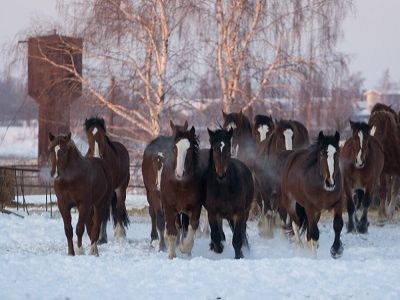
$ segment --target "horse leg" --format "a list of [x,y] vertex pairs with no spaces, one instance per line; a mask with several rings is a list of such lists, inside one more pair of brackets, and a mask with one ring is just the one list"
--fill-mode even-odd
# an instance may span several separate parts
[[[100,207],[94,207],[93,220],[93,224],[91,234],[91,249],[90,247],[89,255],[99,256],[97,245],[97,243],[99,236],[100,232],[101,220],[102,219],[100,213]],[[106,209],[109,207],[105,208]]]
[[176,224],[175,224],[177,212],[174,208],[168,205],[165,205],[164,209],[165,209],[166,224],[167,234],[168,246],[169,250],[168,259],[172,259],[176,257],[176,249],[177,231]]
[[226,241],[226,237],[223,230],[223,218],[219,216],[217,216],[218,227],[219,233],[221,236],[221,241]]
[[154,240],[158,240],[159,237],[158,236],[156,224],[156,215],[155,210],[153,206],[154,205],[149,205],[149,214],[151,218],[151,235],[150,233],[151,239],[151,244]]
[[342,210],[342,202],[338,201],[336,205],[333,208],[334,218],[333,223],[333,227],[335,234],[335,236],[333,244],[331,247],[330,252],[332,257],[336,259],[337,258],[341,257],[341,256],[343,252],[343,246],[341,241],[340,238],[341,231],[343,227]]
[[244,258],[242,251],[243,238],[243,229],[245,221],[243,216],[241,215],[239,216],[235,216],[234,219],[234,230],[233,234],[232,243],[235,253],[235,259],[239,259]]
[[353,199],[351,195],[351,191],[350,189],[346,187],[345,190],[345,195],[347,203],[348,220],[347,229],[348,232],[355,232],[355,207]]
[[210,226],[211,234],[210,250],[211,250],[217,253],[222,253],[224,248],[222,243],[221,242],[221,235],[219,231],[218,217],[215,212],[211,211],[208,211],[208,221]]
[[307,242],[313,254],[316,255],[317,247],[318,249],[319,231],[318,226],[319,214],[313,209],[309,207],[305,207],[305,211],[307,218]]
[[264,238],[273,238],[273,213],[271,203],[272,194],[268,191],[266,191],[266,192],[262,194],[263,202],[263,211],[262,216],[260,220],[257,225],[259,231],[259,235]]
[[381,220],[385,219],[386,217],[386,205],[387,187],[387,178],[388,176],[384,174],[381,174],[380,179],[380,204],[378,212],[378,214]]
[[164,239],[165,225],[165,219],[164,214],[160,205],[158,206],[156,210],[156,221],[159,239],[159,251],[164,251],[166,250],[165,237]]
[[85,224],[87,220],[90,215],[90,206],[84,205],[82,204],[78,206],[78,213],[79,211],[78,221],[76,226],[77,244],[77,255],[82,255],[84,254],[84,250],[82,244],[82,237],[84,232]]
[[125,239],[126,237],[126,232],[125,227],[127,227],[130,223],[128,214],[127,213],[125,205],[126,193],[126,188],[124,188],[120,186],[115,191],[117,199],[116,208],[117,218],[114,231],[114,235],[117,240]]
[[190,224],[188,225],[188,229],[187,234],[180,246],[180,249],[182,253],[186,253],[191,256],[191,252],[194,244],[194,238],[196,231],[199,226],[199,221],[201,213],[201,210],[202,206],[199,206],[191,212],[189,216]]
[[394,175],[392,179],[392,183],[391,194],[390,202],[388,204],[387,211],[387,215],[391,218],[393,217],[394,211],[396,207],[397,198],[400,187],[400,181],[398,176],[396,175]]
[[371,200],[371,195],[369,190],[368,189],[365,193],[363,199],[362,197],[363,212],[360,220],[357,225],[357,231],[360,233],[367,233],[369,224],[367,215],[369,206],[370,206]]
[[[70,207],[65,207],[65,205],[59,205],[61,204],[57,205],[59,206],[59,210],[63,219],[65,235],[66,235],[68,247],[68,255],[74,256],[75,254],[73,244],[73,230],[71,222],[71,216]],[[63,200],[59,199],[59,203],[62,201]]]

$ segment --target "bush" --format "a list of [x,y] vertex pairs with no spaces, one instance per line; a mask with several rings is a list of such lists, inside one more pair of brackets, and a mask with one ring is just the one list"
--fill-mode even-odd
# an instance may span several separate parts
[[15,195],[15,175],[13,170],[4,169],[0,168],[0,206],[4,207],[5,206],[9,205],[14,199]]

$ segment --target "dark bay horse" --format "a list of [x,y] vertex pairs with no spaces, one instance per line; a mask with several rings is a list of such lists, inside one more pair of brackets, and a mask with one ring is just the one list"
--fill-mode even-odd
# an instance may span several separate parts
[[380,180],[380,202],[379,213],[382,218],[384,218],[394,210],[393,200],[394,198],[391,193],[393,180],[400,175],[400,161],[398,158],[400,155],[400,131],[399,124],[397,121],[397,116],[391,108],[379,103],[374,108],[369,120],[370,131],[370,135],[374,136],[382,145],[384,153],[384,165]]
[[[111,205],[114,224],[114,234],[117,239],[124,239],[126,235],[125,227],[128,227],[129,223],[129,218],[127,213],[125,204],[126,196],[126,192],[130,178],[130,160],[128,151],[124,145],[115,141],[111,141],[107,134],[104,119],[95,117],[85,120],[85,124],[84,124],[89,145],[88,151],[86,155],[88,157],[96,157],[101,158],[107,163],[110,168],[112,176],[112,186],[114,193]],[[103,243],[107,241],[107,236],[106,229],[107,221],[102,223],[101,234],[99,242]]]
[[188,231],[185,239],[180,243],[180,252],[190,254],[193,247],[195,232],[199,226],[199,222],[202,206],[205,200],[204,182],[208,161],[209,151],[200,150],[194,126],[189,130],[183,130],[177,129],[173,137],[172,152],[172,159],[167,159],[161,174],[161,200],[165,215],[166,221],[167,236],[169,247],[169,252],[168,257],[171,259],[177,256],[175,248],[177,239],[178,230],[176,222],[179,213],[185,214],[189,219]]
[[[367,215],[372,196],[379,181],[380,176],[383,169],[384,161],[384,154],[382,146],[374,137],[369,134],[371,128],[366,123],[354,122],[350,121],[350,125],[352,130],[352,135],[345,143],[340,154],[340,163],[343,179],[343,186],[345,195],[347,202],[347,209],[349,218],[348,225],[348,231],[351,232],[356,229],[359,233],[367,233],[369,223]],[[363,210],[360,221],[355,213],[355,207],[359,209],[362,204]]]
[[54,189],[57,196],[57,202],[64,224],[64,229],[68,244],[68,255],[75,255],[73,244],[73,231],[71,223],[71,215],[70,211],[73,206],[77,207],[79,214],[78,221],[76,227],[78,254],[83,254],[82,239],[85,226],[91,241],[91,245],[90,254],[98,256],[97,242],[99,237],[101,222],[108,218],[112,195],[112,176],[109,168],[103,160],[96,158],[87,158],[83,157],[71,139],[71,134],[55,136],[49,133],[49,150],[51,161],[51,175],[54,179]]
[[[152,224],[151,235],[151,242],[155,240],[159,239],[159,250],[164,251],[166,247],[164,239],[165,223],[165,218],[161,201],[161,176],[164,166],[168,160],[171,160],[173,156],[173,151],[174,141],[172,136],[159,136],[150,142],[146,147],[143,155],[142,166],[142,173],[144,185],[146,190],[147,200],[149,204],[149,212]],[[174,136],[177,130],[186,131],[188,127],[187,120],[183,126],[176,125],[170,120],[170,125]],[[187,229],[187,221],[183,215],[182,221],[184,222],[183,227]]]
[[260,143],[257,161],[257,165],[255,166],[257,199],[259,206],[262,207],[263,214],[258,225],[260,235],[264,237],[272,237],[274,228],[273,215],[278,211],[284,224],[291,226],[286,218],[286,213],[280,203],[280,196],[281,174],[282,170],[287,158],[291,151],[304,148],[309,145],[309,137],[308,132],[304,125],[297,121],[291,120],[280,120],[275,123],[273,129],[269,134],[267,139]]
[[340,136],[338,132],[333,136],[325,136],[321,130],[315,143],[307,149],[297,150],[293,151],[289,156],[282,172],[282,183],[281,187],[282,195],[282,203],[291,218],[296,241],[300,244],[299,228],[303,227],[307,228],[307,241],[315,254],[318,245],[319,235],[318,223],[322,210],[327,209],[333,209],[334,218],[333,223],[333,227],[335,234],[334,242],[331,248],[331,256],[334,258],[340,257],[343,251],[343,247],[340,238],[340,234],[343,226],[342,211],[342,183],[341,172],[339,166],[339,142]]
[[221,129],[214,132],[208,129],[211,147],[207,175],[207,189],[205,207],[207,209],[209,222],[211,230],[211,241],[210,248],[217,253],[222,253],[223,247],[221,240],[223,233],[220,231],[221,227],[221,219],[224,218],[228,220],[233,233],[232,245],[235,251],[235,259],[243,258],[242,247],[243,242],[248,247],[248,242],[246,234],[246,224],[249,214],[251,204],[253,199],[254,185],[251,172],[245,164],[238,160],[231,157],[230,149],[233,129],[228,131]]

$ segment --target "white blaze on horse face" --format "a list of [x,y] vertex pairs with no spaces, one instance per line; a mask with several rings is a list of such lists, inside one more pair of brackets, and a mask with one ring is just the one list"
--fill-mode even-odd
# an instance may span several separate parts
[[285,144],[286,150],[292,150],[292,144],[293,130],[291,129],[286,129],[283,133],[283,134],[285,138]]
[[58,151],[60,150],[60,146],[58,145],[56,145],[54,150],[55,152],[55,158],[56,162],[55,167],[55,172],[53,176],[53,178],[57,178],[58,176],[58,171],[57,167],[58,159]]
[[374,136],[374,135],[376,131],[376,126],[373,126],[370,131],[370,135],[373,136]]
[[269,131],[269,129],[268,125],[262,125],[258,127],[257,131],[259,132],[260,136],[260,140],[261,142],[266,139],[266,136]]
[[363,163],[361,158],[362,152],[363,139],[363,135],[362,131],[359,131],[358,133],[360,144],[360,149],[357,155],[356,160],[356,165],[357,167],[361,167]]
[[[161,163],[161,167],[158,171],[157,169],[156,187],[158,191],[160,190],[161,180],[161,176],[164,165],[162,161]],[[158,152],[158,156],[161,158],[163,158],[164,157],[162,152]]]
[[175,173],[176,177],[178,177],[178,178],[183,176],[184,168],[187,152],[190,146],[190,143],[188,139],[182,139],[176,144],[177,150],[177,159]]
[[222,140],[220,144],[220,150],[222,154],[223,149],[225,145],[225,144]]
[[[97,142],[95,138],[94,141],[95,139],[94,150],[94,157],[100,158],[99,147]],[[95,127],[92,132],[93,136],[97,133],[98,129]]]
[[334,172],[334,154],[336,153],[336,149],[334,146],[330,145],[328,145],[327,154],[327,159],[328,169],[330,174],[329,181],[332,186],[334,184],[334,180],[333,176]]
[[236,124],[233,122],[232,122],[228,124],[226,128],[226,130],[230,131],[228,130],[232,129],[233,130],[237,128]]

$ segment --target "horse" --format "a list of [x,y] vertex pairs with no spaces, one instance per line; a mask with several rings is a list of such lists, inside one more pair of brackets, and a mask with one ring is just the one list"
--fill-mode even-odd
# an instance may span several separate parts
[[[350,125],[352,130],[352,135],[345,143],[340,154],[340,166],[343,178],[343,184],[344,192],[347,202],[347,208],[349,220],[348,223],[348,232],[352,232],[356,230],[360,233],[367,233],[369,223],[367,215],[372,196],[384,166],[384,154],[382,146],[374,137],[369,135],[370,129],[369,125],[365,123],[355,122],[350,121]],[[360,221],[355,213],[355,202],[357,208],[364,207]]]
[[290,223],[287,219],[287,215],[280,203],[280,198],[281,172],[288,156],[292,150],[301,149],[309,145],[309,137],[308,132],[304,125],[297,121],[291,120],[280,120],[274,123],[273,129],[269,134],[268,138],[260,144],[257,161],[258,162],[255,168],[256,180],[256,188],[259,196],[257,198],[258,204],[262,209],[263,214],[258,224],[260,235],[264,237],[272,237],[274,224],[273,219],[274,212],[278,211],[282,221],[286,227],[290,227]]
[[254,185],[251,172],[247,166],[239,160],[231,158],[230,148],[233,132],[233,128],[228,131],[221,129],[214,131],[208,129],[209,136],[211,147],[210,151],[206,185],[206,196],[205,207],[208,213],[208,218],[211,230],[211,238],[210,249],[217,253],[223,252],[223,246],[221,242],[222,236],[222,232],[220,231],[222,218],[227,219],[233,232],[232,244],[235,252],[235,259],[243,258],[242,247],[243,244],[248,247],[248,242],[246,234],[246,224],[249,214],[251,204],[253,199]]
[[397,123],[397,114],[393,113],[390,109],[391,108],[379,103],[378,108],[374,107],[368,123],[370,127],[370,135],[374,136],[382,145],[384,153],[384,165],[380,180],[380,198],[379,215],[383,218],[390,214],[393,208],[392,200],[393,198],[391,192],[387,193],[388,190],[392,191],[392,186],[393,176],[400,176],[400,162],[398,158],[400,155],[400,132],[399,123]]
[[[86,120],[84,125],[89,145],[88,151],[86,155],[88,157],[96,157],[101,158],[107,163],[111,170],[114,195],[111,203],[113,220],[114,222],[114,236],[118,239],[124,239],[126,236],[125,226],[127,228],[130,222],[129,219],[125,204],[126,196],[126,192],[130,178],[130,163],[129,152],[121,142],[111,141],[107,135],[106,126],[103,118],[93,117]],[[108,218],[102,223],[99,243],[107,243],[107,234],[106,230]]]
[[[168,159],[172,159],[173,153],[173,136],[159,136],[153,140],[147,145],[143,154],[142,165],[142,173],[144,185],[146,190],[147,200],[149,204],[149,212],[152,224],[151,235],[151,243],[155,240],[159,239],[159,250],[163,252],[166,248],[164,237],[165,225],[165,218],[161,201],[161,177],[162,171]],[[170,120],[170,126],[174,135],[177,130],[186,131],[188,127],[187,120],[183,126],[176,125]],[[184,215],[181,221],[178,217],[182,224],[185,232],[188,226],[186,217]]]
[[68,248],[68,255],[75,255],[73,244],[73,229],[71,223],[71,215],[70,211],[73,206],[77,207],[79,214],[78,221],[76,226],[77,244],[77,254],[83,254],[82,239],[85,226],[91,241],[90,255],[98,256],[97,242],[99,237],[101,222],[108,218],[112,195],[112,175],[105,161],[98,158],[85,158],[79,151],[71,138],[71,134],[55,136],[49,132],[49,150],[51,161],[51,175],[54,179],[54,188],[57,198],[57,202],[59,210],[63,219],[65,234],[67,238]]
[[333,227],[335,234],[334,241],[330,251],[333,258],[337,258],[341,256],[343,252],[343,247],[340,238],[340,234],[343,226],[342,211],[342,191],[343,193],[341,173],[339,166],[339,142],[340,136],[337,130],[334,136],[329,135],[325,136],[321,130],[315,143],[306,149],[296,150],[291,153],[287,159],[286,163],[282,172],[282,181],[281,188],[282,196],[281,200],[284,207],[292,220],[292,225],[296,242],[301,244],[299,229],[307,229],[307,242],[315,254],[318,245],[319,235],[318,222],[323,209],[333,209],[334,220],[333,221]]
[[272,117],[273,116],[261,115],[256,115],[254,118],[253,135],[255,138],[258,145],[259,145],[265,140],[266,140],[274,128],[274,123]]
[[167,159],[161,174],[161,202],[165,213],[168,245],[168,258],[173,259],[176,255],[177,230],[176,221],[180,212],[188,216],[188,230],[186,236],[180,244],[180,252],[190,254],[193,247],[195,232],[199,226],[199,222],[202,206],[205,200],[204,183],[204,175],[207,168],[208,160],[208,151],[204,150],[199,151],[199,143],[193,125],[190,130],[183,130],[177,129],[174,134],[172,146],[172,155],[171,159]]

